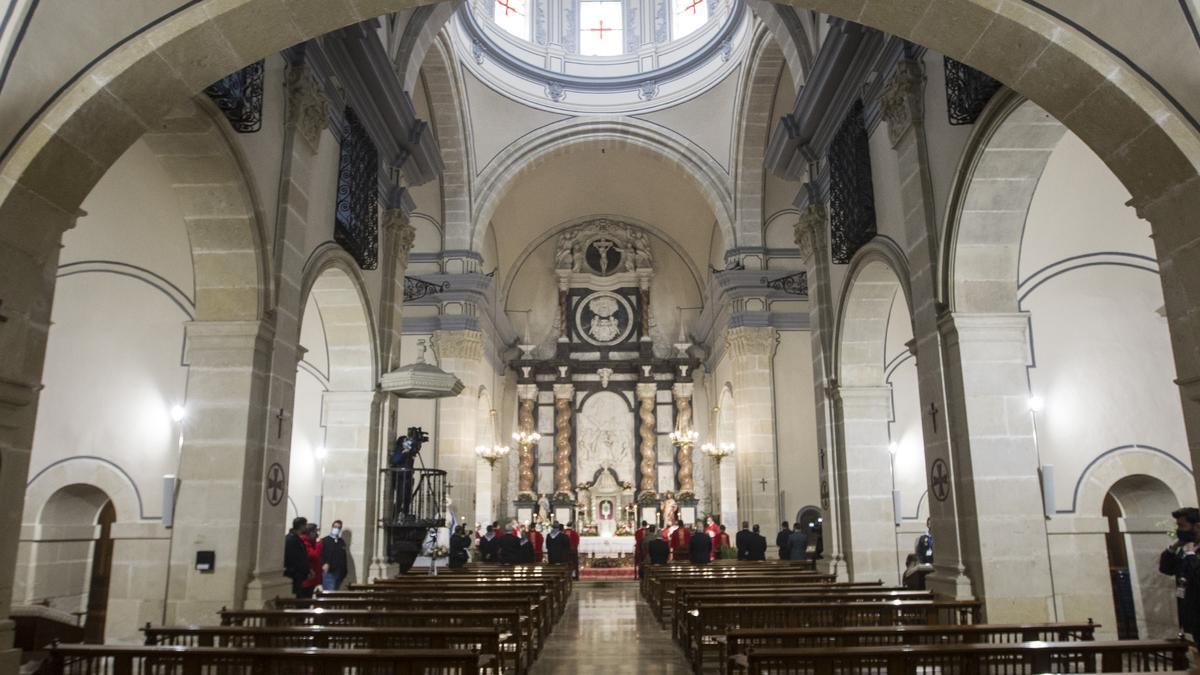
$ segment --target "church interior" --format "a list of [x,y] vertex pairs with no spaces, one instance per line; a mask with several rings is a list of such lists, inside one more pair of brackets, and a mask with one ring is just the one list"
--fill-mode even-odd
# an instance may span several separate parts
[[1200,441],[1200,0],[104,0],[4,0],[0,14],[0,523],[15,539],[0,549],[0,673],[573,673],[1184,672],[1199,658],[1200,590],[1196,465]]

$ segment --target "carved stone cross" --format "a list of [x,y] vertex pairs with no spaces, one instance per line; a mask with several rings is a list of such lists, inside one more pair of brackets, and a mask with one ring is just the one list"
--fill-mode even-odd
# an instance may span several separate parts
[[765,478],[761,478],[759,482],[762,487],[762,491],[764,492],[768,482]]
[[939,410],[934,402],[931,402],[929,407],[928,414],[930,415],[932,423],[932,429],[935,434],[938,433],[937,420],[937,416],[940,411]]
[[277,438],[282,438],[282,433],[283,425],[286,420],[289,416],[284,408],[280,408],[276,416],[278,421],[278,425]]

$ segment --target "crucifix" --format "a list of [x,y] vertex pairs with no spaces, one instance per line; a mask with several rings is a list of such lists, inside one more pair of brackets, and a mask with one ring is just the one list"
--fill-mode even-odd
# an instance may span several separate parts
[[765,478],[761,478],[759,482],[762,487],[762,491],[765,492],[766,487],[768,482],[767,482]]
[[499,6],[504,9],[505,16],[507,16],[511,13],[519,13],[517,9],[511,5],[509,0],[496,0]]
[[703,4],[704,0],[692,0],[691,3],[683,8],[680,13],[681,14],[685,13],[690,10],[694,14],[698,14],[697,7],[702,4]]
[[282,433],[283,425],[285,421],[289,416],[284,408],[280,408],[278,413],[275,415],[278,421],[278,425],[277,438],[282,438]]
[[937,416],[939,412],[935,402],[931,402],[929,408],[928,413],[931,418],[933,431],[936,435],[937,431]]
[[604,21],[601,19],[598,26],[599,27],[586,29],[592,32],[597,32],[599,35],[599,39],[603,40],[603,33],[616,30],[612,28],[604,28]]

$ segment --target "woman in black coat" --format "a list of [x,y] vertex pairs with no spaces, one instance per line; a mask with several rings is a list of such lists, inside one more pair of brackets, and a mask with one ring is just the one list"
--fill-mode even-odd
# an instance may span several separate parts
[[450,536],[449,568],[454,569],[459,569],[465,566],[469,558],[468,551],[471,545],[471,538],[466,534],[464,526],[460,525],[455,528],[454,533]]

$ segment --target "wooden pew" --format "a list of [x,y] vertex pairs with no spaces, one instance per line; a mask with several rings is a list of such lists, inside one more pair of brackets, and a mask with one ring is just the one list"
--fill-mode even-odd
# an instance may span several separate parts
[[529,597],[539,604],[545,605],[546,611],[552,625],[560,617],[564,607],[553,592],[537,584],[506,584],[494,588],[482,587],[478,585],[456,586],[415,585],[405,586],[378,586],[361,589],[317,593],[314,598],[322,601],[378,598],[397,599],[409,598],[416,599],[441,598],[452,599],[471,599],[484,600],[495,598]]
[[909,590],[899,587],[885,587],[879,582],[844,582],[822,583],[779,581],[765,583],[757,580],[725,581],[717,585],[706,582],[689,582],[676,585],[669,604],[663,608],[662,623],[681,615],[690,602],[696,599],[716,599],[723,595],[742,597],[748,597],[779,592],[836,593],[865,592],[887,592]]
[[534,654],[534,636],[521,630],[522,623],[520,613],[515,610],[483,609],[463,610],[416,610],[394,611],[360,609],[354,610],[327,610],[294,609],[290,610],[224,610],[220,612],[222,626],[276,627],[289,626],[410,627],[452,628],[471,627],[495,628],[500,631],[502,651],[509,651],[522,672],[528,669]]
[[1089,622],[1083,623],[989,624],[946,626],[872,626],[829,628],[780,628],[734,629],[725,634],[722,664],[727,667],[730,658],[754,649],[880,646],[898,644],[993,644],[1041,641],[1049,642],[1092,641],[1099,625]]
[[871,672],[904,673],[929,672],[956,673],[984,673],[1105,672],[1166,672],[1186,670],[1188,643],[1180,640],[1037,642],[997,644],[909,645],[791,649],[752,649],[730,659],[730,673],[753,675],[766,674],[775,675]]
[[168,672],[196,675],[213,672],[228,673],[304,673],[308,675],[341,675],[346,672],[398,675],[477,675],[492,664],[489,658],[466,651],[448,650],[333,650],[311,649],[235,649],[216,647],[163,647],[100,645],[55,645],[50,648],[46,666],[50,675],[155,673]]
[[710,586],[733,584],[741,582],[748,583],[755,581],[760,583],[785,580],[792,583],[830,583],[836,580],[834,576],[803,571],[783,577],[769,572],[742,572],[736,569],[728,570],[720,570],[712,568],[700,568],[684,574],[661,575],[648,582],[644,596],[656,616],[662,621],[663,608],[671,602],[675,588],[681,585],[692,583],[703,583]]
[[362,627],[340,626],[294,626],[272,627],[221,626],[153,627],[148,623],[143,629],[146,646],[217,647],[248,649],[310,648],[325,649],[408,649],[468,651],[476,654],[493,656],[499,672],[515,674],[520,670],[513,653],[501,650],[500,629],[484,627]]
[[681,643],[696,673],[702,672],[705,647],[717,644],[717,638],[734,628],[779,628],[902,625],[953,625],[976,624],[980,621],[981,603],[977,601],[898,600],[882,602],[803,602],[763,604],[722,603],[700,604],[689,616],[688,627]]

